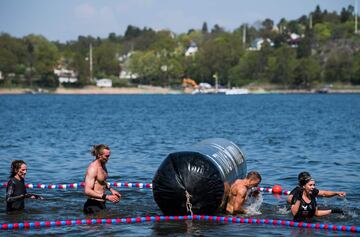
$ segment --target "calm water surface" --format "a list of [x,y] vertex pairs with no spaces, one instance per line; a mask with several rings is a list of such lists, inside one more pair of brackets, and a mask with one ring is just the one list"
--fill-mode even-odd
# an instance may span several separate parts
[[[258,170],[263,178],[262,186],[282,185],[287,191],[296,185],[296,177],[299,172],[306,170],[312,173],[316,180],[318,188],[348,192],[346,199],[319,199],[320,207],[339,207],[345,210],[345,216],[334,215],[316,219],[320,223],[360,226],[360,98],[360,94],[320,95],[248,95],[234,96],[212,95],[198,96],[176,95],[0,95],[0,182],[6,182],[11,161],[15,159],[24,159],[28,164],[27,183],[71,183],[83,181],[86,168],[93,158],[90,154],[91,144],[104,143],[110,145],[112,154],[108,167],[110,181],[150,183],[161,161],[170,153],[194,144],[204,139],[218,137],[225,138],[237,144],[246,155],[248,170]],[[19,236],[25,235],[108,236],[160,236],[164,235],[181,236],[229,236],[233,235],[254,236],[356,236],[352,233],[301,229],[287,227],[264,225],[230,224],[209,223],[201,221],[181,221],[173,222],[59,227],[23,230],[2,231],[0,235]],[[80,190],[50,190],[31,189],[27,191],[41,194],[48,199],[42,201],[26,200],[26,212],[21,214],[5,215],[5,205],[0,206],[0,223],[8,223],[28,221],[46,221],[87,218],[82,212],[82,206],[86,199]],[[149,189],[121,188],[122,199],[119,204],[108,204],[108,212],[100,217],[106,218],[131,217],[161,214]],[[263,193],[260,214],[245,217],[280,219],[293,219],[286,209],[285,198]],[[0,188],[0,202],[4,203],[5,190]]]

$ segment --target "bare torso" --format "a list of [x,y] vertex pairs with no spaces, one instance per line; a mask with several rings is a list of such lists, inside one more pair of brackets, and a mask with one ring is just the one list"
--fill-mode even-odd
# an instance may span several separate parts
[[[96,160],[89,165],[86,176],[85,182],[90,182],[85,185],[90,185],[92,190],[97,193],[101,195],[105,193],[107,183],[106,182],[108,175],[106,168],[102,166],[100,162]],[[95,200],[104,201],[104,200],[92,197],[88,197]],[[90,171],[95,171],[93,172],[88,172]]]
[[228,202],[226,208],[227,213],[236,214],[237,212],[242,213],[245,211],[241,208],[245,200],[247,191],[247,188],[244,181],[239,179],[234,182],[231,186],[230,191],[228,197]]

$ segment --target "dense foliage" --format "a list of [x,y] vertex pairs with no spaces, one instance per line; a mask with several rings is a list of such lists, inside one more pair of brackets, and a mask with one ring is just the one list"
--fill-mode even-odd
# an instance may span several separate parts
[[[129,25],[123,36],[111,32],[107,38],[96,38],[89,36],[79,36],[77,40],[64,43],[49,41],[41,35],[31,35],[21,38],[16,38],[6,33],[0,34],[0,68],[3,78],[0,82],[0,86],[32,86],[55,87],[59,85],[53,72],[54,68],[61,67],[74,70],[79,80],[76,86],[92,84],[89,67],[89,44],[93,49],[93,78],[112,78],[115,86],[125,86],[129,84],[144,84],[164,86],[180,86],[182,77],[189,77],[198,82],[207,82],[214,85],[213,75],[217,74],[220,84],[226,86],[238,86],[262,84],[270,84],[284,88],[309,88],[321,83],[343,83],[360,84],[360,40],[354,29],[354,8],[350,6],[339,13],[322,10],[318,5],[314,11],[295,20],[281,19],[277,25],[269,18],[259,24],[251,26],[241,25],[231,33],[217,24],[209,30],[206,21],[199,30],[191,29],[186,33],[176,35],[167,30],[155,31],[150,28],[142,29]],[[121,71],[130,72],[137,75],[136,79],[123,82],[118,78]],[[259,38],[266,39],[259,50],[249,50],[253,41]],[[190,45],[195,43],[199,50],[189,57],[184,54]],[[301,36],[297,39],[291,38],[291,33]]]

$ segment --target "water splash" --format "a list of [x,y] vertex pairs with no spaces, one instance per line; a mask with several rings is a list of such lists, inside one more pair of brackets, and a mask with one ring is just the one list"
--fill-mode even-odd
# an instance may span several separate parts
[[279,214],[286,215],[290,213],[292,211],[286,206],[282,206],[284,207],[279,207],[279,211],[278,209]]
[[253,195],[249,195],[249,196],[245,202],[244,209],[246,210],[247,214],[248,215],[252,215],[250,216],[257,215],[261,215],[262,213],[260,210],[261,205],[263,202],[263,197],[261,193],[255,197]]

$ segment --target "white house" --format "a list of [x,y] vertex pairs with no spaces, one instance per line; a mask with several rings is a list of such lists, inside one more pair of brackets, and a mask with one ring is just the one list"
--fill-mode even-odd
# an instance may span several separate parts
[[289,36],[290,40],[289,38],[289,42],[291,46],[291,47],[295,48],[298,47],[299,44],[301,39],[301,36],[295,33],[290,33]]
[[97,87],[110,88],[112,87],[112,80],[110,79],[102,78],[104,79],[100,79],[96,81],[96,85]]
[[0,80],[3,80],[4,79],[2,73],[2,71],[0,71]]
[[185,53],[185,56],[191,56],[195,55],[198,50],[198,48],[195,42],[192,42]]
[[119,78],[122,79],[135,79],[139,77],[138,74],[134,73],[129,72],[131,71],[122,70],[119,75]]
[[[261,38],[257,38],[251,43],[251,47],[248,49],[252,51],[257,51],[261,49],[263,45],[263,44],[265,41],[265,39]],[[268,44],[272,47],[274,46],[274,44],[271,40],[267,38],[266,40]]]
[[64,68],[55,68],[54,71],[54,75],[55,73],[58,77],[59,83],[74,83],[78,81],[76,74],[73,70],[69,70]]

